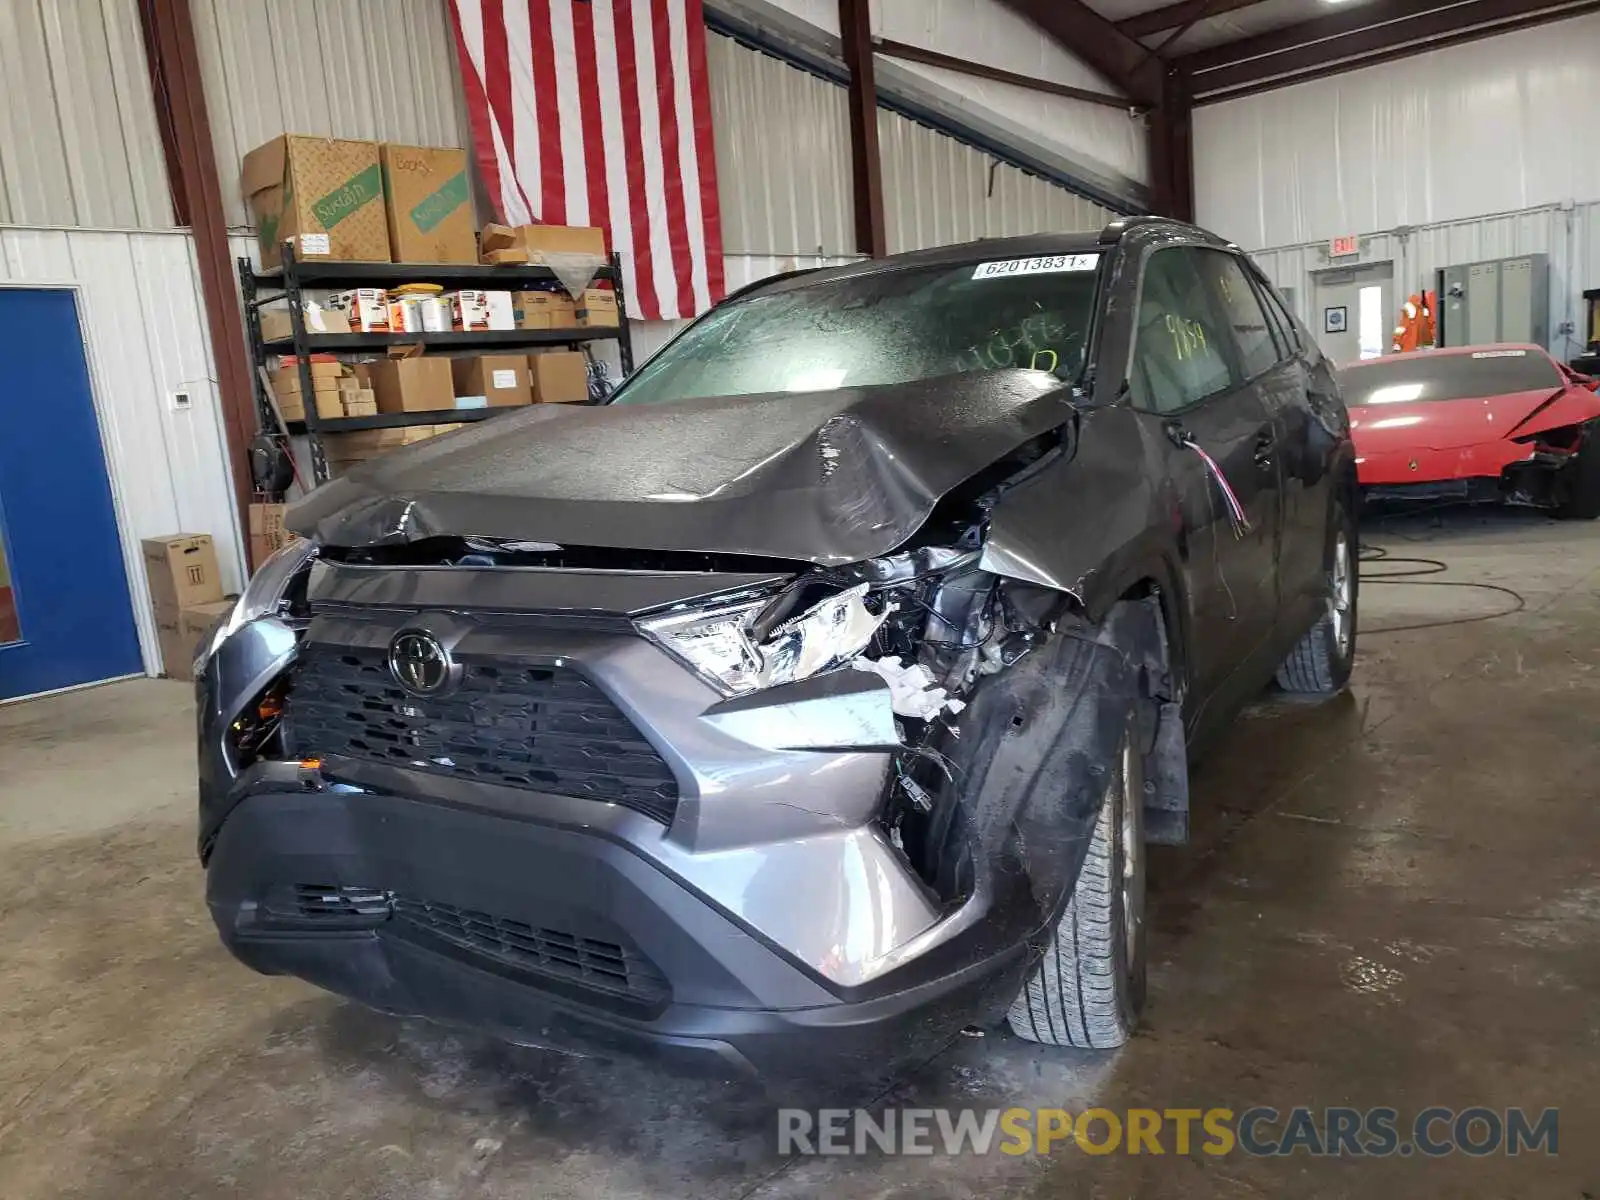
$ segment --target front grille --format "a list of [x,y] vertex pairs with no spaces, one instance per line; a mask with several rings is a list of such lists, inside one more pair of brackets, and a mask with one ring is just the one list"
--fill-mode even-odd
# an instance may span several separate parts
[[284,714],[287,743],[291,755],[334,755],[420,770],[434,774],[617,803],[669,824],[678,798],[677,783],[666,763],[608,696],[581,675],[567,668],[525,666],[463,655],[460,686],[443,697],[416,697],[406,692],[392,679],[384,650],[308,644],[302,649]]
[[263,917],[274,924],[307,925],[318,927],[370,927],[390,917],[393,893],[360,887],[314,884],[273,886],[262,898],[260,906]]
[[513,970],[567,981],[592,990],[647,1003],[659,1003],[669,996],[669,985],[658,969],[637,951],[618,942],[597,939],[477,911],[400,896],[394,900],[394,919],[403,937],[406,923],[453,947],[490,959]]

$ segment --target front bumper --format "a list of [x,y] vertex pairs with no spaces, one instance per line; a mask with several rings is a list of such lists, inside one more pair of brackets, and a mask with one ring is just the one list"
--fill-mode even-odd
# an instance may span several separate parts
[[[805,967],[641,854],[576,802],[553,797],[539,820],[333,785],[284,763],[248,769],[215,840],[208,867],[207,900],[222,939],[239,960],[262,972],[292,974],[380,1010],[484,1028],[513,1042],[602,1054],[632,1053],[698,1064],[715,1072],[789,1079],[880,1076],[933,1054],[964,1025],[996,1020],[1019,988],[1029,958],[1024,944],[981,958],[934,955],[870,986],[842,989]],[[327,903],[341,888],[364,897],[364,914]],[[296,884],[322,899],[305,912],[293,903]],[[584,972],[582,949],[599,970]]]

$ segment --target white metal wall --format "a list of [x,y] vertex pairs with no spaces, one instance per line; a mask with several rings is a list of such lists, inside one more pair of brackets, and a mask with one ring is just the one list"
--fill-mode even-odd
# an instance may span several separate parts
[[[1581,292],[1600,283],[1600,202],[1571,206],[1547,205],[1513,212],[1386,231],[1363,236],[1360,259],[1329,260],[1326,242],[1313,242],[1253,251],[1252,256],[1276,285],[1293,289],[1293,301],[1299,315],[1314,332],[1319,328],[1312,311],[1315,271],[1362,262],[1393,262],[1397,306],[1408,293],[1434,286],[1437,268],[1539,252],[1549,256],[1551,350],[1564,359],[1582,350],[1584,313]],[[1564,321],[1577,325],[1573,335],[1558,332]]]
[[969,145],[882,108],[878,112],[888,250],[892,253],[983,238],[1042,232],[1098,231],[1117,214],[1060,186],[1000,162]]
[[[2,228],[0,232],[0,284],[77,285],[88,361],[121,531],[136,620],[148,669],[160,670],[138,539],[177,532],[209,532],[215,539],[224,587],[236,591],[241,584],[242,558],[213,364],[208,343],[192,238],[184,232],[131,232]],[[170,396],[184,390],[193,398],[187,411],[174,410]]]
[[251,224],[236,185],[244,153],[284,132],[451,146],[469,145],[451,29],[443,0],[190,0],[218,167],[231,227]]
[[852,184],[847,99],[844,89],[723,36],[712,34],[706,40],[723,244],[728,255],[844,254],[853,250]]
[[[1010,8],[993,0],[874,0],[872,11],[874,36],[910,44],[1044,80],[1095,91],[1117,93],[1117,89]],[[1124,110],[1054,95],[914,62],[898,63],[905,70],[959,94],[968,111],[1000,115],[1025,128],[1040,142],[1109,174],[1148,182],[1145,123]]]
[[136,0],[0,0],[0,153],[0,224],[145,228],[173,226],[164,156],[156,123]]
[[1200,222],[1249,248],[1291,245],[1345,234],[1455,221],[1542,205],[1600,200],[1600,147],[1587,106],[1600,89],[1600,26],[1599,14],[1553,23],[1197,109],[1194,118],[1197,213]]

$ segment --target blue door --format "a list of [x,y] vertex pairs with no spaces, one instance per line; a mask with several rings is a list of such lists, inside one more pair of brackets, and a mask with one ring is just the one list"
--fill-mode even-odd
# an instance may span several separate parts
[[137,673],[143,669],[108,477],[73,295],[64,290],[0,290],[0,552],[0,700]]

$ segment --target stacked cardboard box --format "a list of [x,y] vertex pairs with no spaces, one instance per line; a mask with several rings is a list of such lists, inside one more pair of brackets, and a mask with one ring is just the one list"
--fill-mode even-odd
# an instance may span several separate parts
[[[259,311],[260,332],[263,340],[269,342],[289,339],[292,335],[291,319],[286,302],[279,302],[273,305],[263,306]],[[303,314],[305,327],[308,333],[351,333],[349,322],[342,311],[329,307],[313,306],[307,308]]]
[[[351,369],[329,355],[314,355],[309,362],[314,390],[313,404],[318,417],[335,418],[345,415],[340,389],[342,381],[351,377]],[[282,356],[277,371],[272,374],[273,391],[286,421],[304,420],[306,412],[305,398],[301,391],[301,379],[298,360],[292,356]]]
[[478,259],[466,151],[384,143],[380,153],[386,193],[389,235],[394,261],[405,263],[473,263]]
[[516,291],[512,293],[513,313],[516,328],[526,329],[576,328],[578,324],[576,305],[571,296],[562,289]]
[[371,142],[285,134],[249,152],[243,160],[242,187],[257,223],[261,267],[268,271],[282,264],[282,243],[292,241],[298,258],[352,261],[391,261],[389,234],[378,142]]
[[258,567],[272,555],[294,540],[294,535],[287,530],[284,523],[286,505],[282,503],[254,502],[249,505],[249,525],[251,561]]
[[451,359],[456,407],[504,407],[526,405],[533,403],[527,357],[515,354],[497,354]]
[[585,401],[588,395],[587,359],[582,353],[567,351],[546,351],[527,356],[535,403],[575,403]]
[[192,665],[200,638],[231,608],[231,602],[224,600],[212,540],[208,535],[182,533],[142,540],[142,553],[165,674],[173,679],[192,679]]
[[577,325],[589,327],[618,327],[620,316],[615,292],[608,288],[590,287],[583,292],[576,314]]
[[378,413],[393,413],[448,410],[456,407],[450,360],[442,357],[415,354],[409,356],[392,358],[373,363],[367,367]]
[[577,227],[561,225],[525,225],[512,227],[490,223],[483,228],[481,239],[481,257],[484,262],[497,264],[518,263],[546,264],[560,260],[562,256],[588,256],[602,261],[606,255],[604,231],[597,227]]

